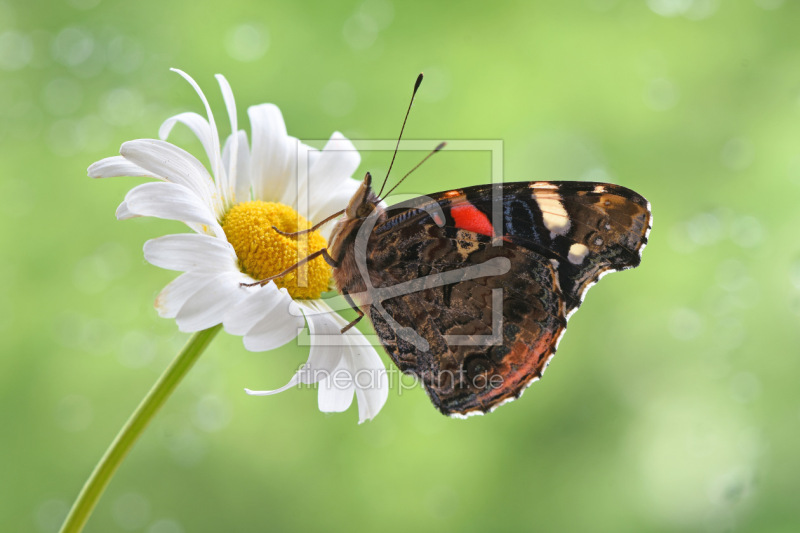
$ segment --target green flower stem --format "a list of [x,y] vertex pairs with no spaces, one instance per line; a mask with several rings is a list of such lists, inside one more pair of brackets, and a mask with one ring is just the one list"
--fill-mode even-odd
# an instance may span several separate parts
[[71,509],[60,531],[62,533],[78,533],[83,529],[97,502],[122,461],[150,422],[210,343],[221,328],[220,324],[208,329],[195,333],[160,377],[119,432],[87,480]]

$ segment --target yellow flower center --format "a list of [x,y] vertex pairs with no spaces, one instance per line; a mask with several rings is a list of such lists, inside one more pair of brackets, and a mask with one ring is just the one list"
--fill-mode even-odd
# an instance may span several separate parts
[[[228,240],[233,246],[243,272],[257,280],[263,279],[284,271],[309,255],[327,246],[325,239],[316,231],[294,237],[281,235],[273,227],[288,233],[308,229],[312,225],[290,207],[279,203],[256,201],[235,204],[225,216],[222,225]],[[274,281],[278,287],[285,287],[293,298],[306,299],[319,298],[322,292],[327,291],[331,273],[330,268],[321,256]]]

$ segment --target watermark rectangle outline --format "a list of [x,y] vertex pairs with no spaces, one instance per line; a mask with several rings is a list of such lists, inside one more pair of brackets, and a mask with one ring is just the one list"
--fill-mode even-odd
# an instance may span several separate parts
[[[498,139],[458,139],[445,141],[447,151],[490,152],[490,183],[494,185],[503,183],[503,141]],[[394,151],[397,145],[397,151],[432,151],[442,140],[401,140],[398,146],[397,139],[364,139],[356,140],[350,139],[357,152],[378,151]],[[305,152],[305,157],[300,157],[300,147],[298,146],[298,173],[296,182],[298,203],[298,213],[308,218],[310,186],[308,186],[311,167],[309,152]],[[486,341],[495,345],[499,339],[502,343],[502,333],[494,331],[496,323],[502,328],[502,291],[499,306],[495,291],[500,289],[492,290],[492,335],[479,335],[479,341]],[[491,221],[495,234],[502,235],[503,230],[502,189],[494,186],[492,196],[492,214]],[[324,145],[326,151],[352,151],[351,149],[328,144],[326,139],[303,139],[298,145]],[[335,311],[339,309],[351,309],[351,307],[339,293],[322,301]],[[341,335],[333,335],[315,334],[314,344],[324,343],[335,345],[342,343]],[[298,329],[297,346],[308,346],[312,344],[310,336],[300,335],[305,328]],[[380,338],[375,334],[362,333],[364,338],[371,346],[381,346]],[[448,343],[450,339],[457,341],[464,336],[445,336]],[[495,239],[492,246],[502,246],[502,239]],[[472,342],[477,345],[487,345],[486,342]],[[305,195],[300,193],[305,184]],[[301,202],[306,209],[301,211]],[[304,274],[298,272],[298,278]],[[496,320],[498,313],[500,320]]]

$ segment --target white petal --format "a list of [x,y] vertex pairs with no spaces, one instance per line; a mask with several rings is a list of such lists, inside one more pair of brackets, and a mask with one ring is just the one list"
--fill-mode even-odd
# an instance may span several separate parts
[[238,131],[237,116],[235,101],[231,87],[225,77],[220,74],[216,74],[215,77],[218,81],[228,114],[232,133],[230,137],[231,141],[230,149],[232,156],[231,166],[223,165],[222,178],[217,184],[222,195],[224,205],[226,209],[232,205],[235,185],[236,167],[238,160],[238,136],[232,134]]
[[324,380],[331,376],[334,370],[342,360],[342,352],[334,346],[332,350],[326,343],[319,343],[322,336],[339,334],[340,327],[332,315],[321,314],[314,301],[299,305],[308,320],[309,331],[312,344],[307,362],[299,369],[288,383],[279,389],[264,391],[256,391],[245,389],[248,394],[257,395],[269,395],[284,391],[300,383],[311,384]]
[[225,330],[232,335],[243,336],[255,327],[257,323],[269,315],[283,303],[282,309],[289,305],[291,298],[285,289],[280,289],[271,282],[263,286],[254,288],[245,299],[227,313],[223,321]]
[[[329,357],[320,351],[312,352],[307,362],[295,373],[287,384],[275,390],[255,391],[256,390],[244,389],[249,394],[262,396],[276,394],[300,384],[313,384],[325,380],[332,375],[333,371],[341,361],[341,357]],[[314,327],[309,322],[310,329]]]
[[[338,331],[335,322],[326,318],[315,323],[310,320],[310,316],[307,316],[312,344],[308,360],[293,376],[288,383],[279,389],[263,391],[245,390],[250,395],[270,395],[285,391],[299,384],[311,384],[327,379],[341,361],[341,356],[331,352],[313,347],[314,334],[329,334],[334,331]],[[316,313],[318,311],[310,309],[307,305],[299,304],[304,312]]]
[[236,254],[232,246],[227,242],[221,239],[207,235],[197,234],[175,234],[161,237],[147,241],[144,246],[144,257],[150,263],[161,268],[180,271],[195,271],[214,272],[229,271],[234,272],[238,271]]
[[124,220],[140,216],[131,212],[128,207],[127,203],[124,200],[118,207],[115,214],[118,220]]
[[318,405],[321,412],[342,412],[348,409],[352,403],[354,392],[353,375],[347,367],[343,358],[333,371],[331,375],[319,382]]
[[257,396],[265,396],[277,394],[283,392],[300,384],[300,377],[303,371],[302,369],[295,373],[287,384],[277,389],[271,390],[253,390],[246,388],[244,389],[247,394]]
[[351,141],[339,132],[334,132],[324,147],[320,156],[311,168],[312,184],[324,184],[334,186],[345,179],[351,177],[360,164],[360,155]]
[[372,345],[351,346],[351,354],[349,365],[353,372],[356,395],[359,413],[359,423],[374,418],[386,403],[389,391],[388,379],[385,366]]
[[340,363],[344,354],[341,344],[335,342],[343,337],[340,332],[343,325],[338,319],[344,322],[338,314],[322,312],[317,305],[318,301],[309,301],[302,305],[309,327],[309,336],[311,343],[309,358],[306,365],[313,370],[329,376]]
[[285,189],[296,188],[295,175],[299,141],[287,135],[285,123],[278,107],[272,104],[262,104],[248,109],[252,132],[251,147],[251,179],[255,198],[263,200],[281,201]]
[[129,191],[125,198],[127,209],[132,214],[142,216],[151,216],[171,220],[175,220],[207,226],[218,237],[224,238],[224,232],[211,211],[197,196],[184,186],[172,183],[155,182],[142,184]]
[[235,176],[234,197],[232,202],[237,203],[251,201],[250,154],[246,133],[242,131],[237,132],[238,153],[237,162],[231,163],[231,147],[233,143],[233,136],[229,136],[225,144],[223,151],[223,164],[229,171],[229,176]]
[[339,132],[335,132],[326,144],[319,158],[310,169],[309,180],[309,210],[310,218],[315,221],[321,220],[337,211],[346,207],[347,203],[359,186],[359,182],[351,179],[352,174],[356,171],[360,163],[360,156],[354,145]]
[[302,302],[301,306],[308,322],[312,345],[308,360],[286,385],[278,389],[265,391],[244,390],[250,395],[269,395],[278,393],[303,383],[309,384],[319,382],[318,405],[322,412],[340,412],[350,408],[355,391],[359,409],[359,423],[372,418],[381,410],[388,396],[388,380],[383,362],[361,333],[353,328],[343,335],[339,331],[348,322],[334,312],[321,300]]
[[[310,192],[311,196],[310,202],[317,207],[310,210],[312,224],[314,224],[347,207],[350,200],[355,194],[361,183],[357,181],[349,178],[338,183],[332,187],[323,186],[313,187]],[[328,233],[332,228],[334,224],[326,224]],[[323,233],[326,238],[328,237]]]
[[120,156],[113,156],[93,163],[87,170],[89,177],[96,178],[119,177],[125,176],[146,177],[151,177],[159,179],[164,179],[164,178],[137,165]]
[[[339,370],[329,370],[334,381],[328,384],[330,388],[343,388],[349,375],[355,390],[359,411],[359,423],[374,418],[384,405],[388,397],[389,384],[385,366],[375,350],[357,328],[352,328],[342,335],[339,330],[347,324],[347,320],[332,311],[325,302],[317,300],[305,305],[320,314],[307,313],[309,324],[321,321],[324,316],[328,322],[324,331],[320,330],[312,338],[312,343],[316,342],[328,346],[329,350],[325,355],[327,360],[336,359]],[[344,392],[338,395],[328,389],[319,399],[321,411],[323,403],[343,401]],[[331,353],[330,348],[336,351]],[[327,338],[322,335],[327,334]]]
[[175,318],[181,308],[189,298],[206,285],[210,283],[214,280],[214,275],[207,273],[190,272],[182,274],[166,286],[156,298],[155,306],[159,314],[163,318]]
[[243,337],[244,347],[250,351],[267,351],[283,345],[295,338],[302,330],[305,322],[302,314],[291,299],[282,299],[277,305],[261,318],[255,324]]
[[211,149],[208,154],[211,160],[211,167],[215,176],[220,180],[224,181],[224,170],[221,165],[221,158],[219,137],[218,132],[210,106],[203,92],[193,78],[184,72],[178,69],[172,68],[171,70],[177,73],[181,76],[193,87],[200,98],[206,110],[209,124],[209,129],[211,136]]
[[214,201],[213,197],[215,188],[212,179],[205,167],[194,156],[178,147],[167,142],[153,139],[141,139],[127,142],[123,144],[120,151],[124,157],[133,163],[159,176],[164,176],[170,182],[185,186],[206,203],[211,208],[218,209],[218,201]]
[[294,147],[295,153],[292,159],[292,172],[286,180],[286,184],[283,189],[279,202],[290,206],[294,206],[298,212],[307,219],[311,218],[310,204],[308,191],[311,162],[314,159],[313,154],[319,152],[311,147],[298,141]]
[[177,314],[176,321],[180,330],[186,332],[199,331],[221,323],[225,314],[240,301],[246,297],[249,288],[241,286],[241,282],[246,282],[248,278],[240,272],[223,272],[214,275],[211,282],[205,285],[188,298]]
[[159,130],[159,139],[166,140],[174,127],[177,123],[181,123],[187,126],[195,135],[201,143],[207,155],[210,165],[213,165],[214,158],[213,149],[213,136],[208,120],[195,112],[184,112],[169,118],[163,122]]
[[310,149],[307,154],[308,160],[308,168],[310,169],[314,167],[319,160],[323,151],[315,149]]

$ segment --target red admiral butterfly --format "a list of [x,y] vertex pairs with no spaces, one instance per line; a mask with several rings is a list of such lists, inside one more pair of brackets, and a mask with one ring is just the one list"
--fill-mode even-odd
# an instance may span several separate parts
[[[539,378],[555,352],[569,317],[580,305],[588,288],[609,272],[637,267],[652,224],[649,202],[634,191],[617,185],[591,182],[526,182],[483,185],[436,193],[386,208],[372,188],[369,172],[332,233],[329,248],[314,253],[292,269],[321,254],[332,267],[335,284],[359,316],[341,331],[347,331],[367,313],[385,350],[400,370],[421,380],[435,406],[444,414],[456,416],[484,413],[520,396],[524,389]],[[414,88],[414,95],[422,79],[420,74]]]

